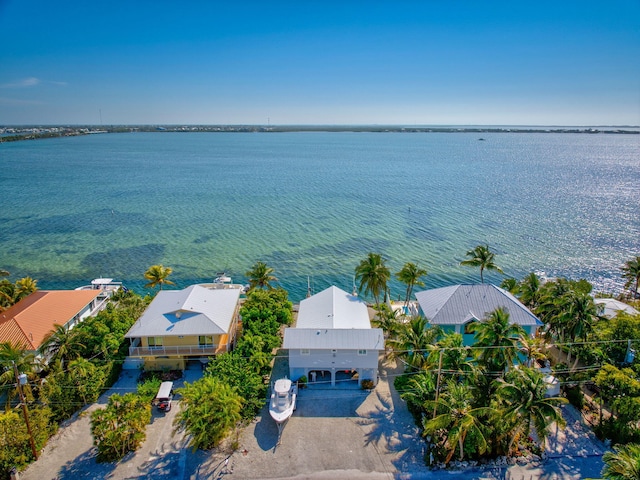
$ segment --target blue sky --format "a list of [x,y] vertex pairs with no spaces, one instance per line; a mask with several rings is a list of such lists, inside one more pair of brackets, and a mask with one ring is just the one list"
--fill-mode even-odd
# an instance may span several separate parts
[[580,1],[350,1],[173,2],[163,1],[40,1],[0,0],[0,124],[247,124],[556,125],[640,125],[640,0]]

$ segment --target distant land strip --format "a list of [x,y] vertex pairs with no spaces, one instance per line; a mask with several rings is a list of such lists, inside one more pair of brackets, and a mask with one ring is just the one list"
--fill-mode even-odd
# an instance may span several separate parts
[[381,132],[390,133],[551,133],[606,134],[640,134],[640,127],[634,126],[588,127],[534,126],[502,126],[498,127],[488,126],[391,126],[365,125],[360,126],[344,125],[283,125],[279,126],[249,125],[154,125],[98,126],[93,125],[79,126],[64,126],[0,126],[0,143],[7,142],[95,134],[118,133],[153,132],[265,132],[269,133],[288,132],[368,132],[377,133]]

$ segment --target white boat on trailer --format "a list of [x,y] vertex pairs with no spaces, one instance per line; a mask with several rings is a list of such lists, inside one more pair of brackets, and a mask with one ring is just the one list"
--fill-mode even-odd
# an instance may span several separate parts
[[271,395],[269,407],[269,413],[276,423],[278,427],[278,444],[279,444],[282,431],[287,420],[292,416],[293,412],[296,408],[296,401],[298,393],[298,388],[297,383],[293,383],[289,378],[277,379],[273,386],[273,391]]

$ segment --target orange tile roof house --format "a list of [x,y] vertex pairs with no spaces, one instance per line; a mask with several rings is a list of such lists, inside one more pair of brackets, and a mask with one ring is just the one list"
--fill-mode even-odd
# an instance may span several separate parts
[[99,304],[98,297],[103,293],[99,290],[40,290],[31,294],[6,310],[0,313],[0,342],[10,342],[14,345],[18,345],[29,351],[36,351],[50,331],[57,325],[72,327],[94,313]]

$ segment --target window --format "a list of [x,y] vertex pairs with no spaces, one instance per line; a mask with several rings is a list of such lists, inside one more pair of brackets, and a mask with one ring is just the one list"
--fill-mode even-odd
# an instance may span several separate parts
[[300,355],[310,355],[310,349],[301,349],[300,351]]
[[163,346],[163,337],[148,337],[148,344],[149,348],[162,348]]
[[213,346],[213,336],[199,336],[199,346],[202,347],[209,347]]
[[367,355],[367,350],[365,349],[361,349],[359,350],[358,351],[358,355],[362,356]]

